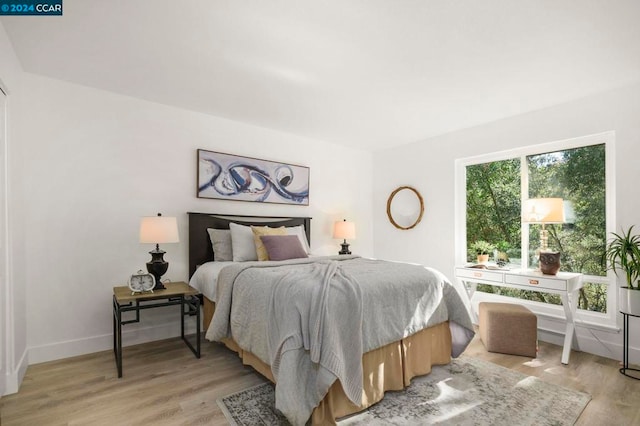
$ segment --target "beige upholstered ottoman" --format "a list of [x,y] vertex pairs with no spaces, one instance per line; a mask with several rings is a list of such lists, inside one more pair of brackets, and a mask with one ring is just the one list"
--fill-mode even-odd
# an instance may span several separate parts
[[507,303],[480,302],[479,307],[479,329],[481,339],[488,351],[516,355],[531,357],[535,358],[537,350],[537,317],[528,309],[522,305]]

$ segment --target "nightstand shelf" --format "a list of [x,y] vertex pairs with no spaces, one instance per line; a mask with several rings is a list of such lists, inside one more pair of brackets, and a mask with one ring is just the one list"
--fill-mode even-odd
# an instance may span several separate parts
[[[133,294],[128,286],[113,287],[113,349],[119,378],[122,377],[122,325],[139,322],[141,310],[167,306],[181,305],[181,336],[185,343],[198,359],[200,356],[200,336],[201,332],[200,321],[200,301],[199,292],[184,282],[165,283],[166,289],[158,290],[151,292],[137,293]],[[195,346],[185,337],[185,316],[196,316],[196,327]],[[135,319],[123,320],[122,313],[135,311]]]

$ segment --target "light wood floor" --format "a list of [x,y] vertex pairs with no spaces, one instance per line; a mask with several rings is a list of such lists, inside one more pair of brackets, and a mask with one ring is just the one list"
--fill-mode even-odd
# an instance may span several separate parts
[[[177,338],[124,348],[124,376],[118,380],[112,351],[108,351],[29,366],[19,393],[0,398],[0,419],[2,426],[33,425],[227,425],[226,421],[216,403],[216,399],[259,383],[265,380],[250,368],[243,366],[236,355],[218,344],[203,342],[202,358],[197,360],[180,339]],[[618,362],[580,352],[573,352],[568,367],[560,364],[561,348],[541,342],[538,359],[532,361],[522,357],[487,353],[477,336],[465,353],[548,381],[592,394],[592,399],[578,421],[577,425],[640,425],[640,382],[618,374]]]

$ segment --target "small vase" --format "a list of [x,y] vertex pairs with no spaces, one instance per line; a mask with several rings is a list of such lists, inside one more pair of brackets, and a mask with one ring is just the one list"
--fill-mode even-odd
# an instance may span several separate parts
[[481,255],[477,255],[477,263],[480,264],[484,264],[488,263],[489,256],[488,254],[485,254]]
[[539,257],[540,265],[540,269],[543,274],[552,275],[556,275],[556,274],[560,268],[560,252],[540,252]]

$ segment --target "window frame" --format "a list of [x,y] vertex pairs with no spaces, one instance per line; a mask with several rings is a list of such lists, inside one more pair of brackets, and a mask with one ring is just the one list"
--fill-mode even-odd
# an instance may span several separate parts
[[[463,265],[467,262],[466,201],[466,166],[517,158],[521,159],[521,200],[526,200],[528,192],[528,168],[526,162],[527,156],[600,144],[605,144],[605,169],[606,237],[616,230],[615,159],[615,131],[608,131],[603,133],[521,147],[457,159],[455,165],[455,265]],[[576,315],[576,322],[594,326],[594,328],[617,329],[616,316],[618,303],[617,280],[615,274],[608,270],[606,276],[584,275],[584,282],[593,283],[602,283],[607,285],[607,313],[594,312],[578,309]],[[564,312],[562,306],[522,299],[518,300],[538,314],[554,319],[564,319]],[[513,298],[476,291],[474,299],[492,301],[513,301]],[[521,250],[527,249],[529,242],[529,226],[521,223]],[[522,256],[522,268],[529,268],[527,256]]]

